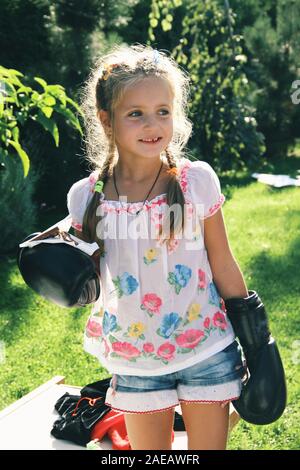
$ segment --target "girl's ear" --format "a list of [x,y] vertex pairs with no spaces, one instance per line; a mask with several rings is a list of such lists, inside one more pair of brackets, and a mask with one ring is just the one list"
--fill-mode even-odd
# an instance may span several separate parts
[[109,117],[108,112],[102,109],[101,108],[98,112],[97,110],[97,116],[101,123],[104,129],[106,134],[109,136],[111,134],[111,130],[112,131]]

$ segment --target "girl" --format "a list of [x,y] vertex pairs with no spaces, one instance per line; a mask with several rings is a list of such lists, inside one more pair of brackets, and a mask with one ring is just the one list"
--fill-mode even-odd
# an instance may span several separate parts
[[199,160],[191,162],[182,152],[193,128],[187,117],[189,78],[171,57],[150,47],[138,44],[117,46],[98,60],[85,86],[81,101],[86,121],[88,158],[94,171],[71,187],[67,197],[76,235],[88,242],[97,241],[100,249],[101,296],[95,304],[85,330],[85,350],[97,357],[103,366],[113,374],[105,401],[114,409],[123,411],[132,449],[170,449],[175,407],[180,403],[188,438],[188,449],[226,449],[228,428],[229,403],[240,395],[244,371],[240,350],[224,305],[224,299],[231,297],[246,297],[248,293],[243,277],[229,246],[221,208],[225,200],[217,175],[209,164]]

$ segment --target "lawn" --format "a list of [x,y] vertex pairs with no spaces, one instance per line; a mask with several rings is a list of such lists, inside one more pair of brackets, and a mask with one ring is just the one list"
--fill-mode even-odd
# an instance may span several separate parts
[[[266,426],[254,426],[242,421],[236,427],[231,434],[228,444],[228,449],[300,449],[299,417],[299,381],[300,347],[296,341],[300,339],[299,323],[300,299],[299,267],[300,259],[300,188],[274,189],[253,180],[242,186],[236,185],[228,187],[225,183],[223,187],[227,200],[223,208],[231,247],[244,275],[248,288],[257,290],[265,305],[269,315],[271,329],[280,349],[286,372],[288,388],[288,405],[283,415],[276,423]],[[19,273],[14,259],[1,261],[0,282],[3,291],[0,300],[0,335],[4,359],[0,365],[0,384],[1,390],[0,409],[18,399],[55,375],[64,375],[68,384],[83,385],[107,376],[107,371],[100,366],[96,359],[84,352],[82,348],[82,334],[90,309],[89,307],[83,308],[66,309],[57,307],[39,297],[26,287]]]

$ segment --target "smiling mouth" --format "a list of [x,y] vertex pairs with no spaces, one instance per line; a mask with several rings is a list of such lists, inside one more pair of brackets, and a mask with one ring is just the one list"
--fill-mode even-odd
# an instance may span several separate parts
[[163,138],[161,137],[156,137],[158,138],[150,139],[139,139],[140,142],[148,144],[154,144],[158,142]]

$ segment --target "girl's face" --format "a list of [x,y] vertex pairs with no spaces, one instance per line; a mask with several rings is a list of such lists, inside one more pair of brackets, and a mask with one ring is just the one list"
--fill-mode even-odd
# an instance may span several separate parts
[[[158,77],[147,77],[140,82],[127,89],[118,105],[115,109],[115,138],[119,154],[130,157],[134,156],[148,158],[156,158],[167,146],[172,139],[173,131],[173,96],[169,85],[166,80]],[[153,143],[142,142],[145,139],[155,139],[159,138],[157,142]]]

